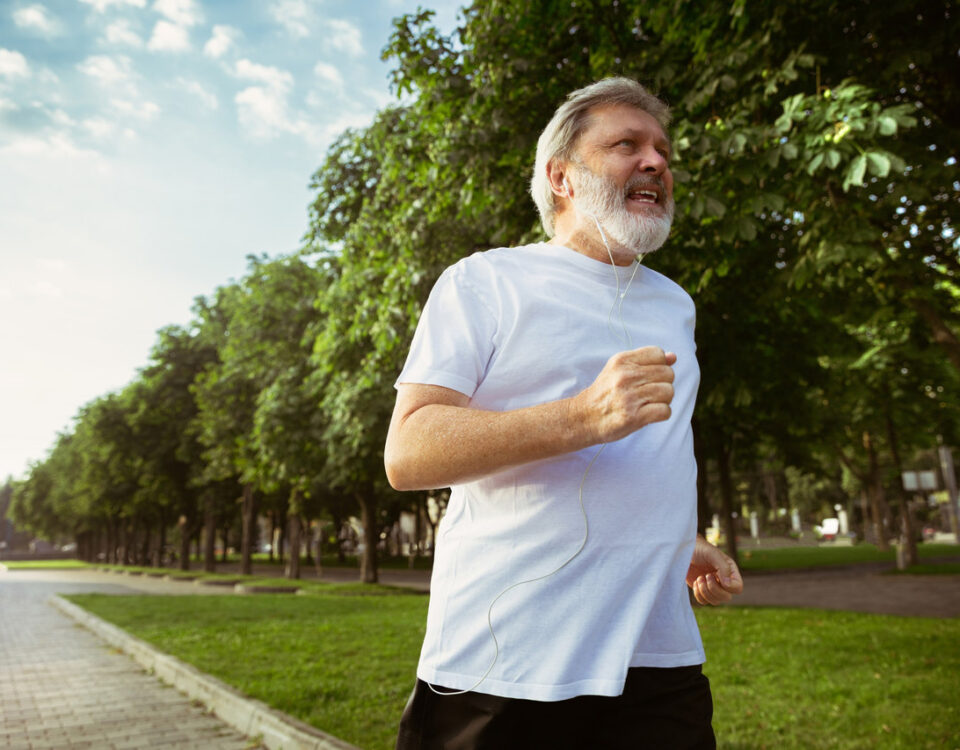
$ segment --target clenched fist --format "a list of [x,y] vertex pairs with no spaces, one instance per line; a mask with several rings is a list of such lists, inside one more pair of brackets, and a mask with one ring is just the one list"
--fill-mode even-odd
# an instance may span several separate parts
[[670,404],[674,394],[674,373],[672,365],[676,362],[676,355],[655,346],[648,346],[615,354],[607,362],[593,383],[575,398],[585,424],[593,433],[598,443],[614,442],[649,424],[668,420],[671,414]]

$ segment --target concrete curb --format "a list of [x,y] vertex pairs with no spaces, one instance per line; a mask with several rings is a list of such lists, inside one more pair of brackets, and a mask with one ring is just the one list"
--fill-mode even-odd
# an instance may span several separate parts
[[235,689],[138,639],[55,594],[51,599],[52,604],[112,646],[130,655],[143,667],[191,698],[200,701],[214,714],[231,726],[250,737],[256,738],[270,750],[361,750],[359,748],[269,707],[263,703],[245,696]]

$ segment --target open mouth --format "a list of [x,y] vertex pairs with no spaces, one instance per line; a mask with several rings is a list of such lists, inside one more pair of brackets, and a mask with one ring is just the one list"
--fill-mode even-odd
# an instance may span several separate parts
[[659,191],[655,188],[647,187],[629,189],[627,193],[627,200],[644,204],[657,204],[659,201]]

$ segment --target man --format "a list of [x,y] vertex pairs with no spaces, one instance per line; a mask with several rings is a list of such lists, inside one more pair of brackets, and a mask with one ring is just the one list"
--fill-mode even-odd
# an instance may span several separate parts
[[636,260],[664,244],[674,215],[667,106],[634,81],[615,77],[571,93],[540,137],[531,189],[550,243],[492,250],[466,258],[445,271],[430,295],[397,387],[398,397],[384,453],[388,479],[400,491],[451,486],[450,503],[438,533],[427,628],[415,689],[401,723],[397,748],[714,748],[710,687],[700,668],[705,656],[683,581],[701,603],[719,604],[743,589],[734,561],[696,535],[696,475],[690,422],[700,375],[695,358],[693,302],[681,288]]

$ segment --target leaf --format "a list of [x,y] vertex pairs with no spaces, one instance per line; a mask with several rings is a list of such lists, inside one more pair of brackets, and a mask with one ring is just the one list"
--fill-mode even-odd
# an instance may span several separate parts
[[843,190],[846,192],[851,185],[862,186],[867,164],[867,160],[865,154],[860,154],[852,161],[848,168],[843,185]]
[[898,127],[896,119],[888,115],[884,115],[879,118],[878,124],[878,128],[880,135],[887,136],[891,136],[896,134]]
[[825,159],[828,168],[835,169],[841,161],[841,153],[834,149],[831,149],[826,152]]
[[891,160],[885,154],[878,152],[867,152],[866,157],[871,173],[878,177],[883,178],[889,175],[891,165]]
[[850,369],[856,370],[864,368],[885,346],[885,344],[879,344],[874,346],[862,354],[854,363],[850,365]]
[[723,217],[726,213],[727,210],[725,205],[715,198],[708,196],[705,200],[705,206],[709,215],[719,217]]
[[807,170],[808,174],[813,175],[823,162],[825,157],[825,153],[821,152],[813,157],[807,166]]
[[690,217],[695,220],[699,220],[703,214],[704,206],[704,199],[698,195],[693,198],[690,204],[689,213]]

